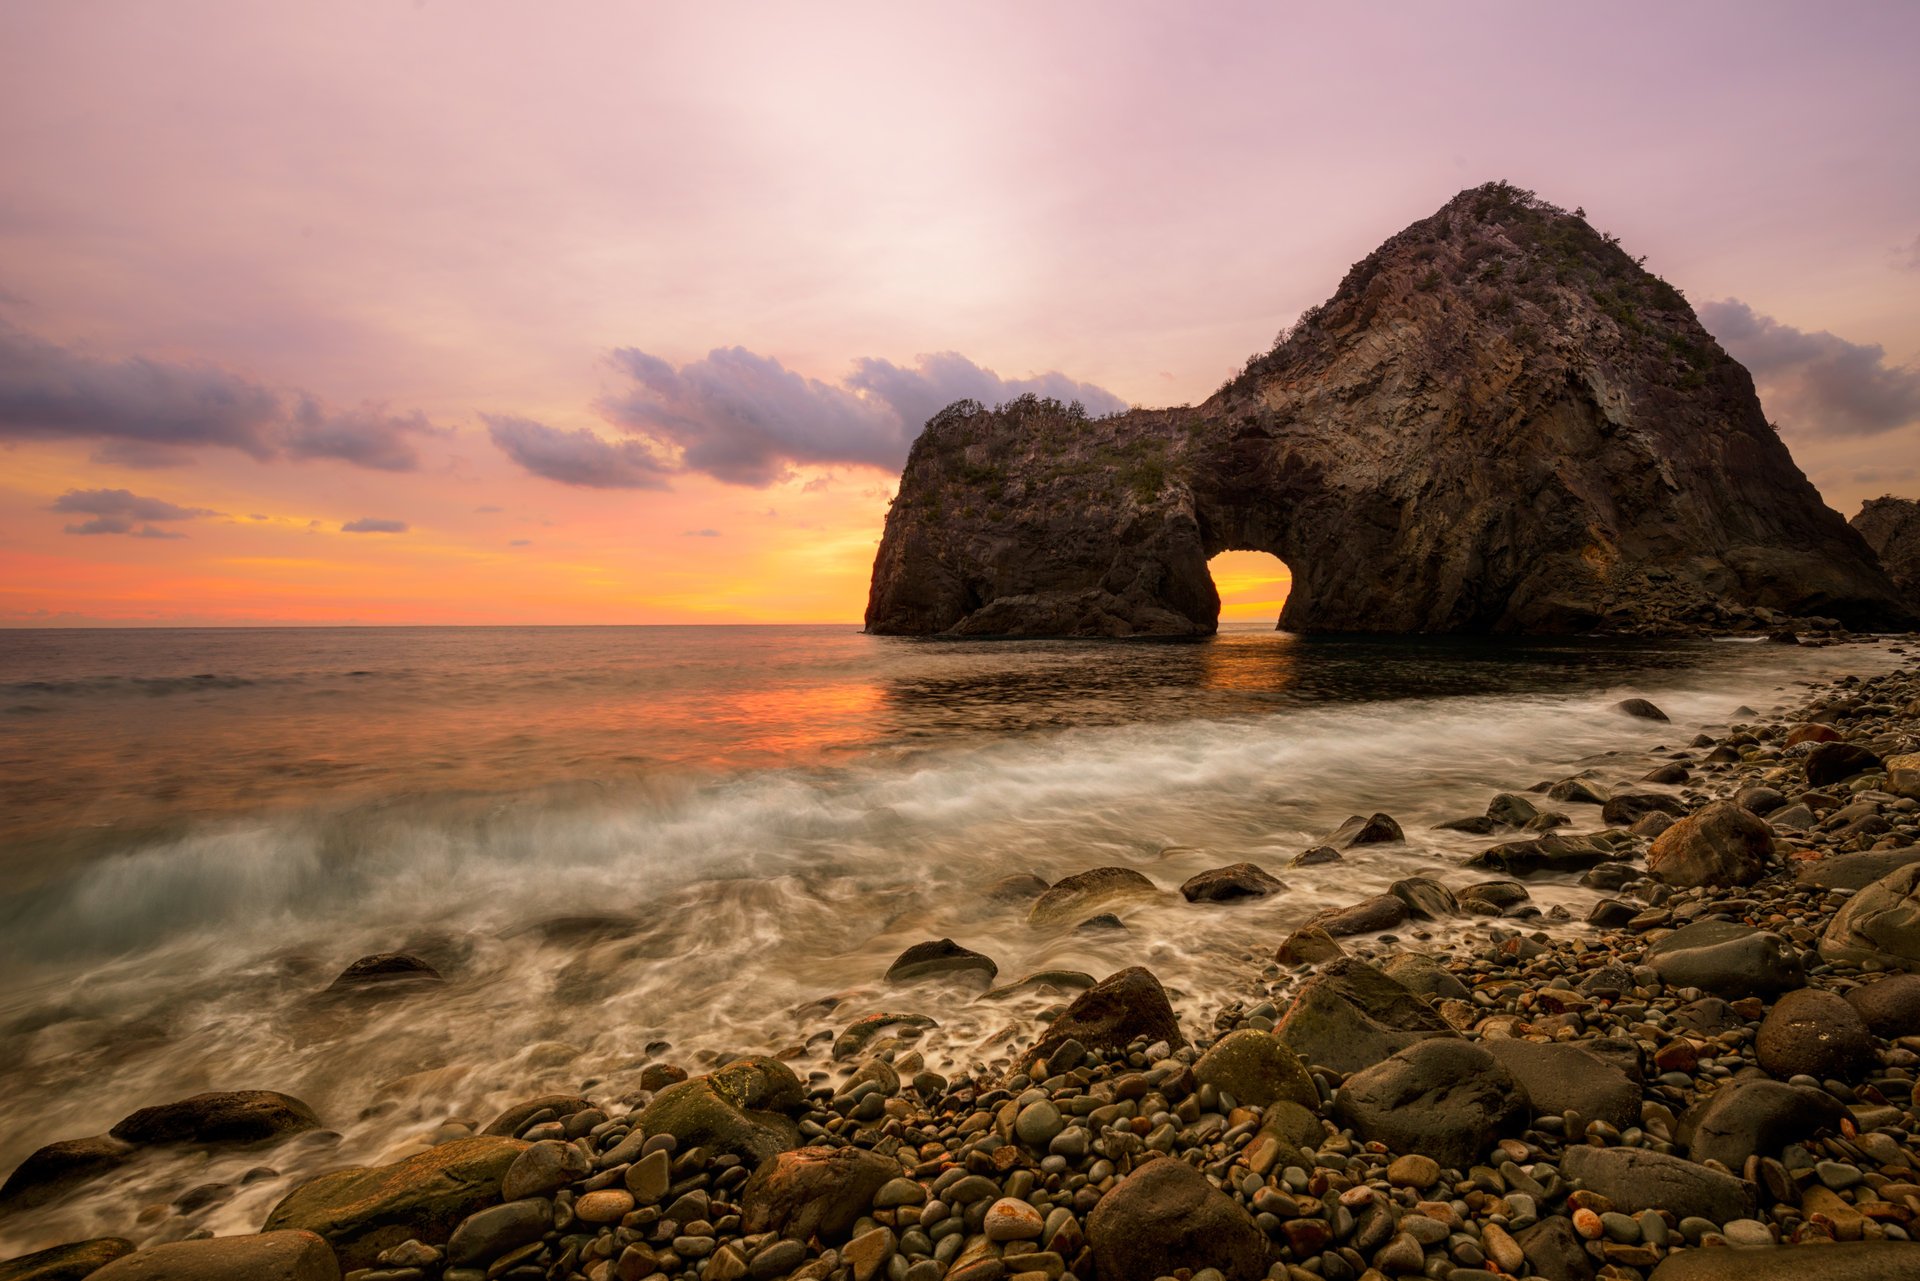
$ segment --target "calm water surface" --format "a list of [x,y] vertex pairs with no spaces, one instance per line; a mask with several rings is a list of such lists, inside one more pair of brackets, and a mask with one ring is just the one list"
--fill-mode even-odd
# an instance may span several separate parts
[[[277,1088],[307,1099],[342,1137],[261,1154],[161,1159],[27,1222],[0,1221],[0,1247],[126,1230],[139,1211],[267,1160],[282,1172],[194,1215],[150,1211],[145,1239],[252,1229],[296,1177],[326,1165],[394,1158],[447,1117],[485,1120],[514,1098],[565,1087],[616,1099],[655,1057],[698,1068],[724,1053],[789,1048],[801,1070],[823,1066],[822,1035],[876,1009],[922,1011],[940,1022],[922,1044],[933,1067],[956,1070],[1003,1055],[1049,1008],[1044,996],[984,1002],[968,989],[886,987],[886,964],[911,942],[948,935],[997,959],[1004,980],[1044,967],[1152,966],[1196,1025],[1254,989],[1274,944],[1315,909],[1360,897],[1416,870],[1464,884],[1460,862],[1483,843],[1429,825],[1483,808],[1490,794],[1589,768],[1611,783],[1644,773],[1646,751],[1795,697],[1797,683],[1894,666],[1883,646],[1811,650],[1739,643],[1512,643],[1311,641],[1258,629],[1196,643],[910,641],[830,628],[0,631],[0,1171],[48,1140],[100,1133],[133,1108],[204,1089]],[[1023,905],[990,902],[981,890],[1013,871],[1054,879],[1101,864],[1135,866],[1169,892],[1196,871],[1248,858],[1282,875],[1288,892],[1242,907],[1187,905],[1175,892],[1122,910],[1129,932],[1102,938],[1028,925]],[[356,955],[403,948],[428,956],[448,977],[444,987],[346,1008],[315,996]],[[1410,841],[1327,869],[1285,865],[1348,815],[1378,809],[1400,818]],[[1626,719],[1608,709],[1629,693],[1653,697],[1675,717],[1668,727]],[[1536,901],[1582,909],[1592,895],[1571,883],[1535,885]],[[1598,827],[1597,811],[1573,806],[1576,830]]]

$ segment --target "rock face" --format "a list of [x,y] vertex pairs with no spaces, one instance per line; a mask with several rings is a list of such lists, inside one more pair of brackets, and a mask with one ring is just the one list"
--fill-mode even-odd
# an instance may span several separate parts
[[1868,500],[1850,522],[1877,555],[1888,576],[1910,605],[1920,608],[1920,500],[1889,497]]
[[1334,294],[1200,406],[1091,419],[1074,407],[1026,398],[992,411],[961,401],[933,417],[914,444],[876,559],[865,625],[871,633],[970,636],[1200,636],[1214,632],[1220,605],[1205,562],[1226,549],[1268,551],[1291,566],[1294,581],[1280,622],[1293,631],[1563,633],[1765,626],[1772,614],[1831,616],[1855,628],[1898,626],[1913,616],[1859,534],[1823,504],[1766,421],[1748,376],[1700,325],[1683,297],[1582,220],[1501,182],[1466,191],[1356,264]]

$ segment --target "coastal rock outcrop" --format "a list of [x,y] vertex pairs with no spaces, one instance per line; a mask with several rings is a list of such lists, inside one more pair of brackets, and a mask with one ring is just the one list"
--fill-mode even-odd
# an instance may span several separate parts
[[1867,501],[1850,522],[1877,555],[1885,572],[1910,605],[1920,608],[1920,500],[1887,496]]
[[1856,629],[1901,625],[1914,618],[1861,535],[1822,503],[1763,414],[1750,377],[1701,326],[1683,296],[1582,219],[1502,182],[1467,190],[1354,265],[1329,302],[1310,311],[1202,405],[1091,418],[1076,407],[1026,397],[992,411],[963,400],[933,416],[913,446],[876,558],[865,625],[870,633],[965,636],[1202,636],[1214,632],[1220,605],[1206,562],[1227,549],[1271,552],[1294,576],[1280,623],[1291,631],[1521,633],[1763,631],[1795,617],[1830,617]]

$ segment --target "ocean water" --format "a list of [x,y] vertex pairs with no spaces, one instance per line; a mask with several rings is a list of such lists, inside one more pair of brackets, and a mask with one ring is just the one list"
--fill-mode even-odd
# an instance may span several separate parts
[[[946,936],[995,958],[1003,983],[1040,968],[1153,967],[1197,1030],[1227,1002],[1257,997],[1272,948],[1305,917],[1417,872],[1464,885],[1463,860],[1490,842],[1431,826],[1482,809],[1492,794],[1589,769],[1609,784],[1639,777],[1651,751],[1726,725],[1742,703],[1768,711],[1834,674],[1894,667],[1884,644],[1807,649],[1738,642],[1329,641],[1247,629],[1199,643],[910,641],[832,627],[0,631],[0,1173],[47,1141],[101,1133],[134,1108],[208,1089],[282,1089],[314,1105],[331,1132],[262,1153],[159,1155],[56,1206],[0,1220],[0,1254],[82,1235],[250,1231],[295,1180],[323,1167],[397,1158],[449,1117],[482,1122],[516,1099],[560,1088],[619,1098],[655,1060],[699,1070],[732,1053],[785,1051],[800,1071],[826,1070],[829,1034],[872,1011],[924,1013],[938,1022],[918,1043],[933,1068],[951,1072],[1006,1058],[1060,1000],[1040,993],[984,1001],[975,987],[885,984],[887,964],[911,943]],[[1114,863],[1142,870],[1167,893],[1122,907],[1122,935],[1040,927],[982,891],[1013,872],[1057,878]],[[446,984],[347,1002],[320,993],[358,955],[413,950],[444,971]],[[1194,872],[1247,859],[1279,874],[1288,891],[1251,904],[1191,906],[1173,891]],[[1286,865],[1350,814],[1394,814],[1410,839],[1319,868]],[[1534,883],[1535,901],[1582,914],[1595,896],[1570,881]],[[1628,694],[1654,698],[1674,723],[1635,721],[1609,709]],[[232,1194],[188,1215],[170,1208],[183,1190],[233,1182]],[[1600,826],[1594,806],[1568,806],[1576,832]]]

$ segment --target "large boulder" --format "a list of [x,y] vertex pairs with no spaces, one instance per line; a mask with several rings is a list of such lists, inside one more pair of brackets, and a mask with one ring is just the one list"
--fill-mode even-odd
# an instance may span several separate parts
[[113,1260],[90,1275],[89,1281],[339,1281],[342,1274],[333,1250],[313,1232],[291,1230],[167,1243],[141,1249]]
[[1650,946],[1645,959],[1668,987],[1694,987],[1731,1000],[1754,994],[1769,997],[1805,985],[1805,966],[1797,950],[1783,936],[1733,922],[1709,920],[1687,925]]
[[990,985],[998,973],[997,963],[985,955],[957,944],[950,937],[913,945],[900,954],[885,973],[889,982],[911,982],[933,978],[962,978]]
[[1568,1216],[1555,1214],[1545,1217],[1533,1225],[1513,1234],[1533,1274],[1547,1281],[1591,1281],[1595,1273],[1595,1264],[1585,1251],[1584,1240],[1573,1227]]
[[1062,879],[1041,894],[1029,911],[1029,921],[1037,926],[1075,922],[1113,906],[1155,897],[1159,892],[1154,882],[1134,869],[1110,866],[1091,869]]
[[1760,1025],[1755,1041],[1755,1055],[1761,1067],[1779,1079],[1805,1074],[1819,1080],[1850,1079],[1874,1062],[1872,1037],[1858,1012],[1843,997],[1825,990],[1809,988],[1791,992],[1779,998]]
[[1258,1281],[1268,1273],[1268,1240],[1243,1207],[1213,1186],[1202,1173],[1174,1158],[1163,1157],[1145,1162],[1103,1196],[1087,1217],[1086,1235],[1100,1281],[1152,1281],[1180,1270],[1216,1269],[1229,1281]]
[[1650,1281],[1920,1281],[1920,1243],[1883,1240],[1748,1248],[1721,1247],[1673,1252],[1654,1269]]
[[1705,886],[1721,887],[1746,886],[1762,878],[1774,850],[1771,826],[1729,801],[1716,801],[1674,824],[1654,840],[1647,853],[1648,872],[1667,885],[1686,888]]
[[0,1262],[0,1281],[82,1281],[109,1263],[135,1251],[133,1243],[123,1238],[109,1237],[62,1244]]
[[106,1135],[80,1139],[55,1141],[30,1153],[0,1187],[0,1208],[13,1209],[31,1208],[56,1199],[84,1183],[125,1165],[132,1158],[133,1146]]
[[1382,972],[1411,991],[1431,1001],[1450,999],[1468,999],[1470,991],[1465,984],[1434,957],[1421,952],[1399,952],[1385,959],[1380,966]]
[[1834,855],[1806,864],[1796,873],[1796,882],[1802,886],[1830,889],[1861,890],[1900,869],[1920,863],[1920,846],[1900,849],[1868,851]]
[[1405,901],[1389,893],[1376,895],[1346,907],[1325,909],[1309,919],[1306,926],[1321,929],[1334,938],[1348,937],[1395,928],[1409,920],[1409,911]]
[[1665,814],[1677,819],[1686,815],[1687,809],[1685,803],[1675,796],[1664,793],[1640,792],[1623,792],[1612,795],[1604,804],[1602,810],[1602,821],[1610,826],[1630,826],[1650,814]]
[[1337,850],[1375,844],[1404,842],[1404,833],[1399,823],[1388,814],[1375,813],[1370,816],[1351,816],[1326,838],[1324,844]]
[[1500,879],[1474,883],[1456,891],[1456,897],[1463,910],[1474,915],[1497,916],[1527,904],[1531,897],[1524,884],[1517,880]]
[[495,1117],[482,1131],[483,1135],[517,1137],[538,1120],[565,1119],[577,1113],[594,1107],[593,1101],[580,1096],[561,1094],[550,1094],[523,1100],[510,1106]]
[[109,1133],[114,1138],[137,1145],[185,1143],[202,1144],[246,1144],[267,1141],[318,1128],[322,1124],[310,1108],[298,1099],[273,1091],[207,1092],[179,1101],[141,1109],[122,1119]]
[[1389,894],[1401,900],[1412,918],[1423,920],[1441,920],[1461,915],[1460,906],[1453,892],[1436,880],[1423,876],[1413,876],[1393,882],[1389,887]]
[[1334,1114],[1364,1141],[1384,1143],[1392,1152],[1425,1154],[1447,1168],[1466,1169],[1501,1136],[1523,1129],[1530,1116],[1528,1097],[1520,1083],[1485,1047],[1459,1039],[1433,1039],[1416,1043],[1349,1077],[1334,1096]]
[[881,1186],[904,1173],[898,1162],[857,1147],[826,1148],[805,1147],[779,1155],[761,1165],[745,1184],[740,1197],[745,1233],[775,1232],[805,1242],[817,1237],[824,1241],[841,1241],[859,1218],[866,1213]]
[[1467,867],[1501,872],[1510,877],[1525,878],[1540,875],[1577,873],[1619,856],[1612,848],[1586,837],[1568,836],[1546,836],[1540,838],[1502,843],[1486,849],[1468,861]]
[[1050,1025],[1026,1058],[1048,1058],[1069,1040],[1076,1040],[1089,1050],[1120,1052],[1138,1038],[1151,1042],[1165,1041],[1177,1049],[1186,1044],[1164,988],[1148,969],[1132,966],[1109,976],[1077,997]]
[[1319,1096],[1313,1080],[1297,1056],[1276,1035],[1255,1029],[1240,1029],[1220,1038],[1192,1067],[1196,1083],[1210,1085],[1233,1096],[1236,1103],[1264,1108],[1277,1100],[1291,1100],[1310,1110],[1319,1107]]
[[300,1229],[318,1234],[331,1245],[345,1271],[374,1266],[377,1254],[411,1238],[435,1245],[446,1244],[456,1227],[472,1213],[500,1201],[502,1180],[527,1143],[502,1136],[478,1136],[455,1140],[390,1165],[342,1170],[319,1176],[295,1188],[273,1208],[264,1225],[263,1232]]
[[1842,783],[1864,772],[1885,768],[1882,759],[1871,751],[1858,745],[1844,742],[1823,742],[1814,745],[1803,763],[1808,786],[1819,788]]
[[1678,1157],[1637,1148],[1570,1146],[1561,1156],[1560,1171],[1576,1185],[1596,1192],[1612,1201],[1616,1209],[1631,1215],[1649,1209],[1669,1211],[1677,1217],[1697,1216],[1721,1224],[1753,1214],[1754,1198],[1750,1186],[1736,1177]]
[[1858,964],[1876,962],[1891,968],[1920,969],[1920,862],[1897,868],[1860,891],[1836,913],[1824,933],[1818,950],[1828,962]]
[[1332,960],[1300,987],[1275,1032],[1303,1062],[1347,1073],[1365,1069],[1418,1040],[1456,1035],[1420,996],[1372,966],[1351,956]]
[[698,1145],[732,1153],[756,1165],[799,1145],[799,1127],[786,1113],[799,1107],[806,1097],[803,1085],[787,1065],[773,1058],[753,1057],[731,1063],[713,1073],[673,1084],[658,1092],[640,1113],[639,1127],[646,1135],[673,1134],[682,1150]]
[[1637,1083],[1616,1063],[1590,1052],[1577,1043],[1546,1043],[1509,1038],[1486,1040],[1480,1044],[1522,1085],[1536,1115],[1560,1115],[1572,1110],[1588,1120],[1602,1120],[1621,1130],[1640,1124],[1641,1091]]
[[1741,1170],[1750,1155],[1776,1156],[1787,1143],[1801,1142],[1820,1133],[1837,1129],[1846,1113],[1841,1104],[1826,1092],[1755,1077],[1726,1083],[1688,1112],[1682,1120],[1678,1135],[1695,1161],[1717,1160],[1731,1170]]
[[1904,1036],[1920,1035],[1920,974],[1898,973],[1863,984],[1848,991],[1844,997],[1874,1035],[1889,1040]]
[[1264,897],[1284,891],[1287,887],[1283,882],[1252,862],[1241,862],[1195,874],[1180,886],[1183,897],[1190,902],[1225,902]]

